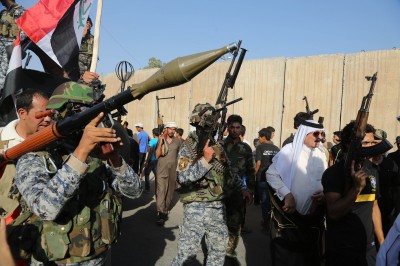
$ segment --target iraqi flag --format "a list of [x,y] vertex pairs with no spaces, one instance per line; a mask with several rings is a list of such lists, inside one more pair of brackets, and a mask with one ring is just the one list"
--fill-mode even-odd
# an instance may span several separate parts
[[81,43],[83,31],[94,0],[40,0],[37,4],[26,10],[24,14],[17,20],[17,24],[36,45],[49,57],[69,74],[70,78],[75,79],[79,79],[79,67],[78,63],[79,49]]
[[6,125],[11,121],[17,119],[17,114],[14,102],[15,102],[15,95],[18,89],[16,88],[21,88],[22,74],[22,59],[21,54],[20,35],[18,32],[18,36],[14,43],[14,47],[12,52],[4,85],[1,95],[0,104],[0,127],[4,127]]

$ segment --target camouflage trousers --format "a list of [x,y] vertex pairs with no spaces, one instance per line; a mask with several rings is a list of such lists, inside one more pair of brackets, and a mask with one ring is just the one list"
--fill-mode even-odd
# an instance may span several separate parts
[[227,224],[229,232],[229,237],[228,246],[226,251],[226,255],[232,257],[236,257],[236,248],[237,248],[241,231],[241,226],[244,220],[245,212],[245,205],[241,191],[234,191],[226,200]]
[[40,262],[32,258],[31,261],[30,266],[104,266],[106,265],[107,257],[110,251],[110,248],[109,250],[90,260],[85,261],[81,262],[72,263],[64,264],[60,264],[53,262],[48,262],[46,263]]
[[222,202],[218,201],[213,202],[195,202],[184,204],[184,220],[179,229],[178,252],[172,263],[173,266],[183,265],[196,257],[197,252],[200,248],[201,241],[204,235],[208,252],[206,264],[208,266],[224,265],[225,254],[228,238],[228,232],[225,220],[225,208]]
[[12,42],[10,42],[8,38],[6,39],[1,36],[0,37],[0,91],[2,90],[4,85],[5,79],[9,64],[6,50],[6,46],[7,46],[10,44],[12,44]]

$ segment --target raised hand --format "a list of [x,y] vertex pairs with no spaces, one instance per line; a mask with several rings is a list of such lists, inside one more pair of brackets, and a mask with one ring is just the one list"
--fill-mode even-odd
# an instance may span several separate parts
[[215,153],[214,149],[210,146],[209,147],[210,140],[208,139],[203,149],[203,155],[206,161],[209,162],[215,157]]
[[83,162],[85,161],[90,153],[96,146],[102,142],[116,143],[121,141],[121,138],[117,137],[115,129],[109,128],[105,128],[97,127],[105,114],[101,113],[91,121],[85,128],[81,139],[78,146],[73,153],[74,156]]
[[366,184],[366,178],[368,178],[368,174],[365,172],[363,168],[362,168],[357,171],[355,171],[355,163],[356,162],[352,161],[351,168],[351,176],[353,177],[354,185],[358,193],[360,193],[364,188]]

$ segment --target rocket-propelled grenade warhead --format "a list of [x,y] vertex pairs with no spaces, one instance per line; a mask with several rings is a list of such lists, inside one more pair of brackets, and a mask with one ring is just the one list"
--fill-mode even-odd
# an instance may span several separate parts
[[229,52],[234,52],[238,47],[237,43],[232,43],[227,46],[213,50],[177,58],[167,64],[145,81],[139,84],[135,84],[130,88],[132,94],[135,99],[141,99],[142,97],[150,92],[180,85],[190,80],[221,57],[223,55]]

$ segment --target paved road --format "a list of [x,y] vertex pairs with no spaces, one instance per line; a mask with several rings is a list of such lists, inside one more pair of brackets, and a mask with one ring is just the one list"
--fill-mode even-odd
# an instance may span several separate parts
[[[124,207],[122,229],[122,235],[112,249],[112,265],[121,266],[129,265],[148,266],[163,266],[170,265],[177,252],[177,242],[179,226],[182,222],[182,204],[179,202],[177,194],[173,202],[174,206],[164,227],[160,227],[155,224],[156,218],[156,207],[154,195],[154,185],[152,182],[152,194],[144,194],[137,200],[124,199]],[[260,223],[261,219],[260,206],[250,206],[247,211],[246,220],[246,227],[252,231],[251,233],[243,234],[238,247],[238,258],[242,266],[248,265],[251,266],[271,265],[269,253],[269,240],[267,235],[261,231]],[[197,258],[197,262],[193,264],[197,266],[202,265],[203,258],[203,254],[200,248]]]

